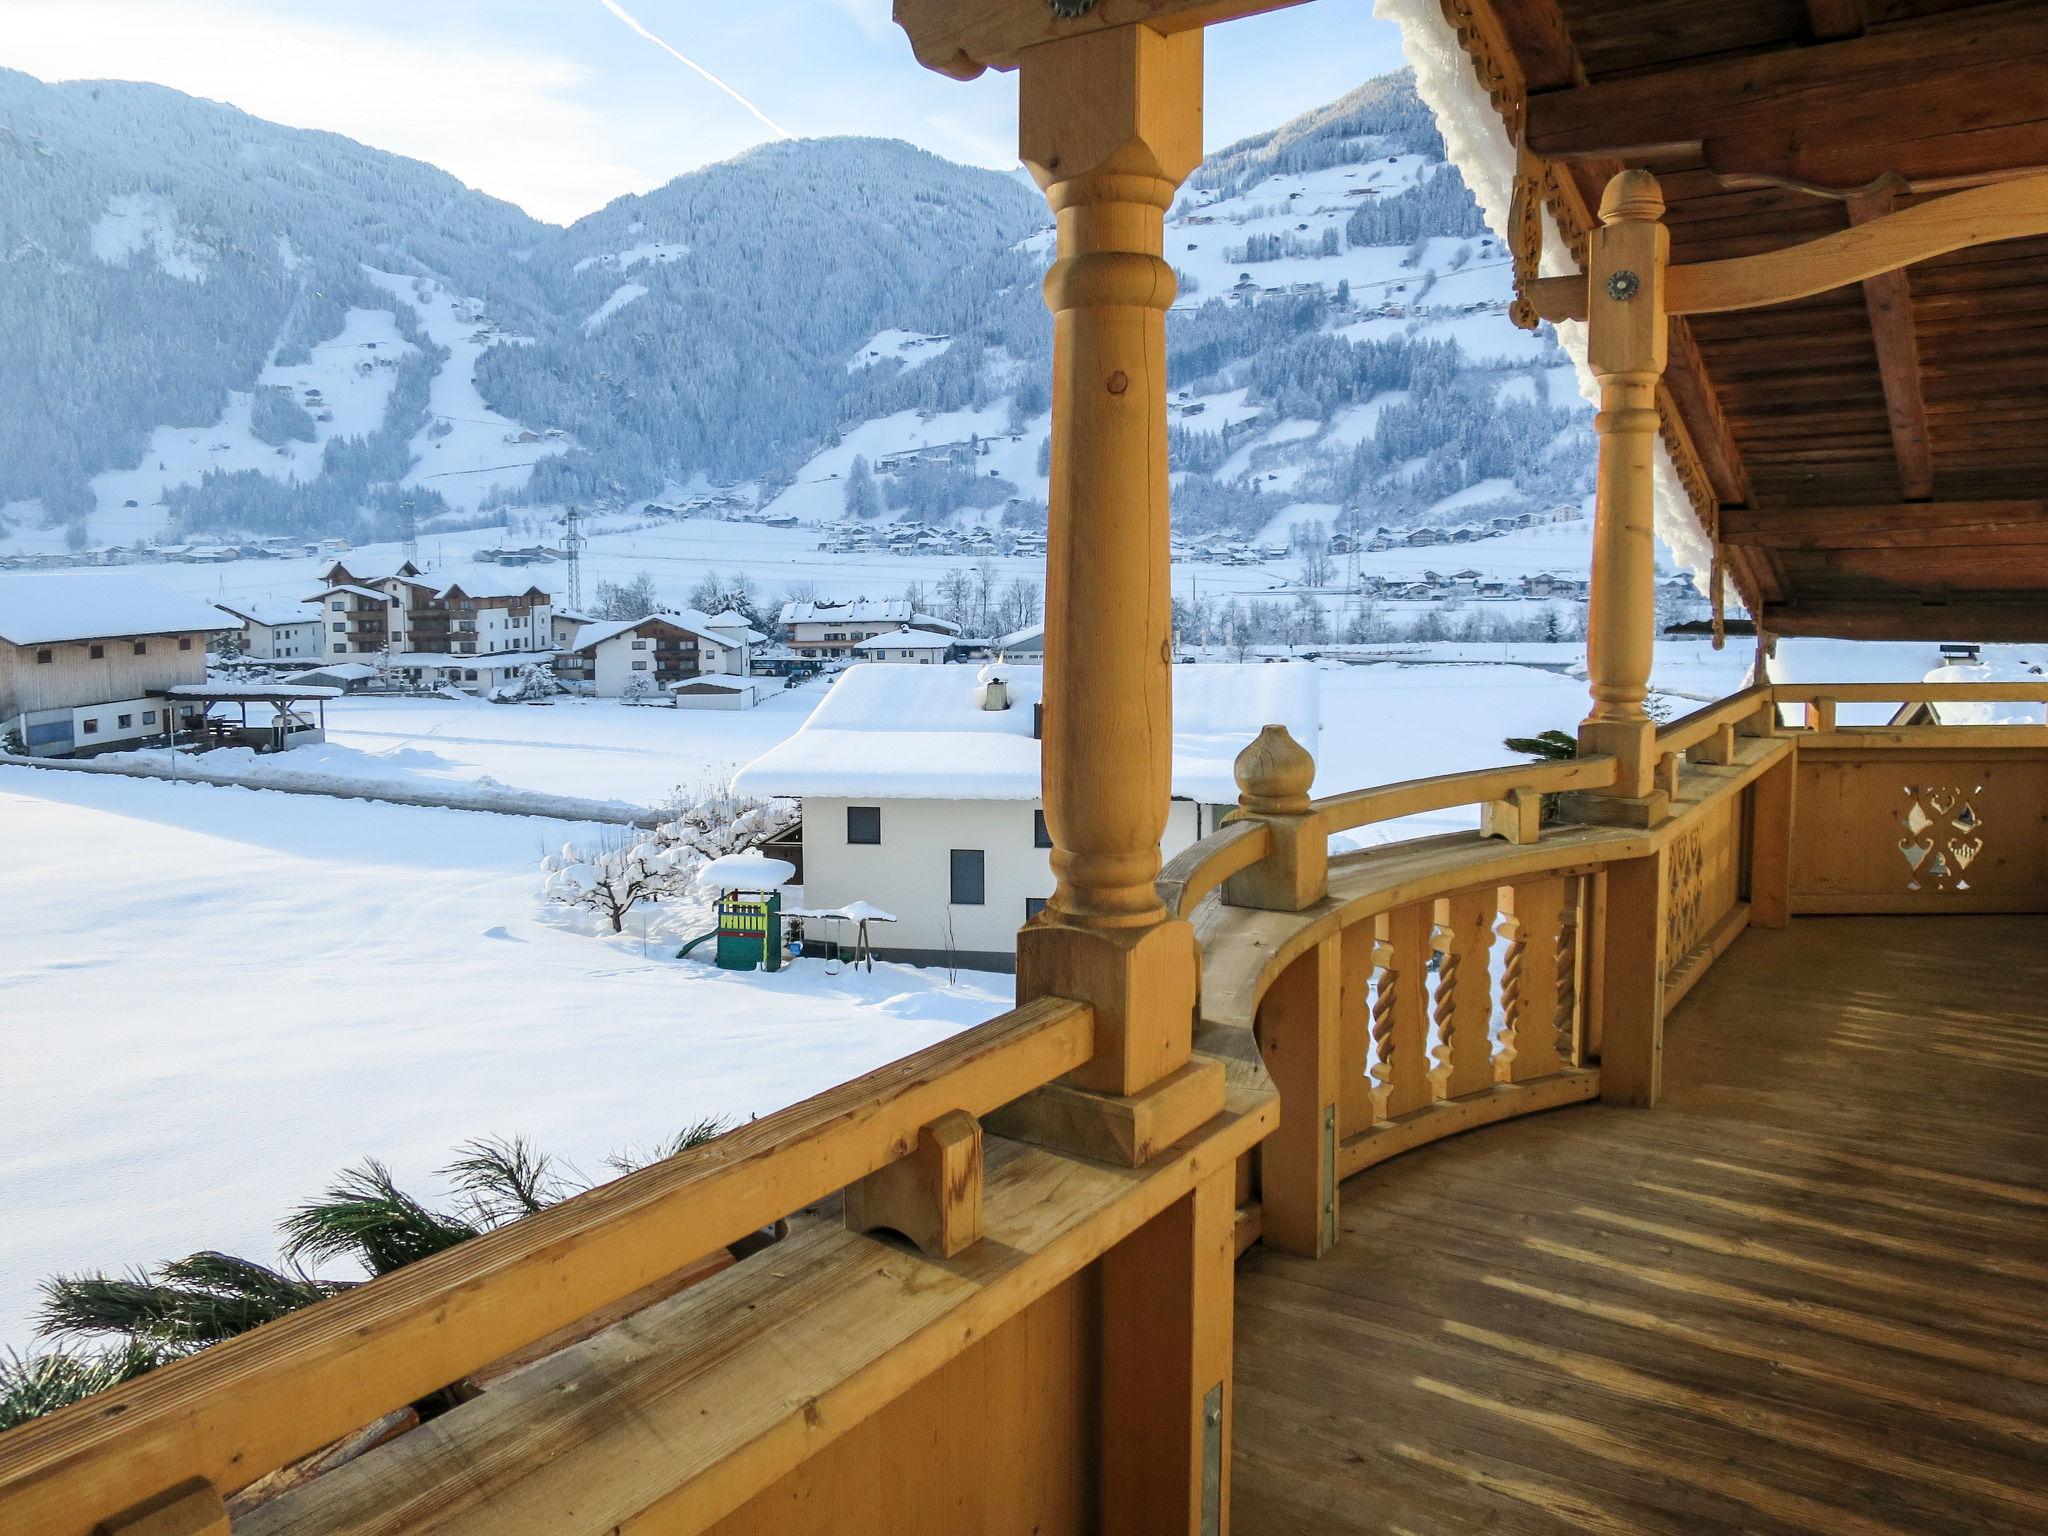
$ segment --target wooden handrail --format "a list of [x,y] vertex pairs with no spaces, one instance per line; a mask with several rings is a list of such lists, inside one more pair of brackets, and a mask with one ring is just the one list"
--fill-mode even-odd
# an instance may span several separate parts
[[1773,683],[1769,689],[1776,703],[1802,703],[1819,701],[1916,703],[1924,702],[2048,702],[2048,678],[2039,683],[2011,682],[1904,683]]
[[1312,809],[1330,834],[1386,820],[1470,804],[1487,804],[1504,799],[1518,789],[1541,794],[1612,787],[1619,771],[1615,760],[1603,754],[1558,761],[1520,764],[1429,777],[1344,793],[1314,802]]
[[1670,753],[1682,751],[1711,739],[1725,726],[1736,724],[1760,711],[1772,702],[1771,689],[1765,686],[1753,686],[1686,715],[1656,731],[1659,752]]
[[224,1494],[645,1287],[709,1252],[890,1164],[913,1148],[919,1128],[952,1109],[982,1116],[1086,1062],[1094,1052],[1094,1012],[1082,1003],[1046,997],[693,1149],[0,1436],[0,1529],[49,1536],[88,1536],[98,1523],[191,1478],[205,1478]]
[[1233,821],[1188,847],[1163,867],[1154,888],[1169,912],[1182,917],[1193,910],[1203,898],[1229,878],[1266,858],[1274,850],[1271,828],[1260,820]]

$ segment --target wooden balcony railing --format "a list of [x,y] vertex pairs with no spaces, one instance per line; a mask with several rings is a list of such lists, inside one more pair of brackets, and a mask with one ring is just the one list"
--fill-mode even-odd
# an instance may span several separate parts
[[[952,1510],[956,1527],[1088,1528],[1105,1482],[1150,1477],[1206,1511],[1227,1500],[1227,1390],[1186,1359],[1229,1343],[1228,1234],[1311,1255],[1333,1245],[1344,1178],[1444,1135],[1594,1097],[1645,1105],[1657,1096],[1662,1016],[1747,926],[1782,926],[1795,911],[2048,911],[2048,724],[1838,724],[1829,705],[2048,703],[2043,685],[1779,686],[1750,689],[1658,731],[1660,814],[1639,825],[1610,815],[1617,765],[1605,756],[1457,774],[1309,801],[1304,755],[1272,731],[1240,759],[1241,811],[1161,872],[1161,899],[1193,923],[1202,948],[1193,1081],[1220,1059],[1231,1081],[1223,1115],[1143,1145],[1124,1166],[1032,1133],[1076,1109],[1055,1083],[1097,1050],[1095,1015],[1082,1003],[1044,999],[713,1142],[0,1437],[0,1531],[227,1531],[225,1496],[403,1406],[513,1356],[533,1362],[391,1444],[236,1517],[236,1532],[701,1530],[734,1516],[785,1529],[827,1529],[840,1496]],[[674,1278],[709,1251],[844,1189],[844,1213],[676,1295]],[[1327,855],[1332,834],[1462,804],[1480,809],[1480,828]],[[899,1456],[877,1484],[881,1446],[943,1447]],[[1184,1430],[1197,1462],[1152,1453]]]
[[[1747,926],[1781,927],[1793,912],[2040,910],[2048,893],[2048,724],[1837,726],[1833,702],[1981,704],[2048,701],[2043,684],[1775,685],[1752,688],[1659,729],[1657,779],[1670,813],[1650,827],[1611,824],[1600,802],[1616,775],[1608,757],[1490,769],[1346,793],[1270,815],[1271,786],[1248,781],[1239,818],[1181,854],[1161,875],[1161,899],[1194,922],[1204,950],[1198,1046],[1224,1057],[1259,1055],[1282,1096],[1281,1128],[1250,1156],[1242,1185],[1258,1202],[1257,1229],[1269,1245],[1315,1255],[1335,1241],[1340,1182],[1363,1168],[1453,1132],[1595,1096],[1645,1105],[1658,1093],[1662,1018]],[[1341,830],[1460,805],[1480,807],[1481,829],[1331,856],[1320,886],[1257,880],[1261,868]],[[1815,712],[1811,729],[1780,728],[1780,707],[1805,704]]]
[[[168,1499],[190,1521],[176,1530],[226,1531],[222,1495],[685,1269],[701,1256],[848,1186],[868,1218],[957,1250],[982,1229],[984,1199],[1003,1240],[955,1275],[913,1275],[875,1246],[832,1230],[773,1249],[774,1266],[741,1265],[705,1283],[691,1313],[670,1331],[695,1339],[694,1365],[718,1401],[673,1399],[657,1493],[664,1508],[714,1520],[872,1412],[912,1380],[1024,1312],[1189,1186],[1188,1158],[1162,1157],[1140,1175],[1077,1171],[1060,1158],[1012,1158],[983,1183],[978,1119],[1090,1059],[1094,1017],[1084,1005],[1047,998],[680,1155],[17,1430],[0,1439],[0,1529],[59,1536],[125,1528],[128,1515]],[[323,1476],[289,1510],[265,1504],[236,1529],[399,1529],[444,1507],[422,1492],[460,1451],[434,1421],[387,1450],[412,1462],[409,1493],[377,1477]],[[556,1385],[540,1392],[573,1440],[594,1444],[632,1418],[632,1369],[588,1359],[587,1397],[565,1401]],[[469,1422],[511,1448],[536,1398],[508,1388],[478,1398]],[[623,1523],[654,1497],[644,1477],[581,1503]],[[769,1328],[809,1316],[812,1349],[788,1351]],[[936,1126],[944,1128],[944,1178],[922,1183]],[[490,1491],[472,1460],[449,1500]],[[661,1402],[638,1407],[660,1420]]]

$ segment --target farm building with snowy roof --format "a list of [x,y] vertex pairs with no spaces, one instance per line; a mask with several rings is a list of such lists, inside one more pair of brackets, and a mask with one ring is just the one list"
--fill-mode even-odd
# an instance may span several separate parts
[[111,572],[0,577],[0,736],[34,756],[66,756],[134,746],[172,726],[163,690],[204,681],[207,643],[212,633],[235,627],[236,620],[212,605],[137,575]]

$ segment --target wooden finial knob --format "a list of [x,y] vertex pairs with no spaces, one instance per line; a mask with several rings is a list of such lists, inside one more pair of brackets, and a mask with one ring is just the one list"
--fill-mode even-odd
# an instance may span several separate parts
[[1280,724],[1270,724],[1235,758],[1234,775],[1240,790],[1240,806],[1249,812],[1269,814],[1301,814],[1309,811],[1309,790],[1316,769],[1312,756]]
[[1602,222],[1610,225],[1627,220],[1657,220],[1662,218],[1667,205],[1655,174],[1639,169],[1629,169],[1619,173],[1609,180],[1602,196],[1600,214]]

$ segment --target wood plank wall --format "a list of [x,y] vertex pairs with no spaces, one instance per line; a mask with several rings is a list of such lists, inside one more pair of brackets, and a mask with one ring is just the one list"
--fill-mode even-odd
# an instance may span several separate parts
[[1100,1298],[1099,1265],[1091,1264],[712,1527],[713,1536],[834,1536],[851,1529],[887,1531],[896,1536],[951,1536],[968,1531],[1027,1531],[1037,1536],[1082,1536],[1096,1528],[1095,1510]]

